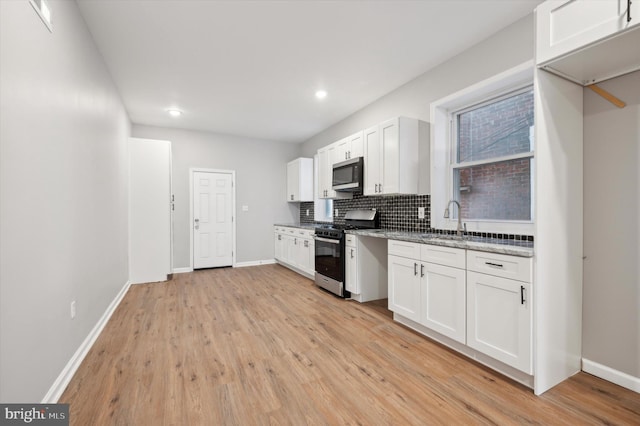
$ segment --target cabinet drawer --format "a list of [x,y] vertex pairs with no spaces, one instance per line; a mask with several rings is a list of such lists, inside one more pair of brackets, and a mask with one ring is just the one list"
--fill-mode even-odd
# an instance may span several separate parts
[[346,246],[351,247],[356,247],[357,236],[355,235],[350,234],[346,234],[346,240],[345,238],[346,244]]
[[420,259],[425,262],[433,263],[445,266],[449,266],[462,269],[465,269],[466,262],[464,249],[432,245],[421,245]]
[[298,237],[305,238],[311,238],[311,234],[314,233],[310,230],[300,229],[297,229],[295,233]]
[[420,248],[421,244],[417,243],[408,242],[395,240],[388,240],[388,254],[413,259],[420,259]]
[[531,282],[532,265],[531,258],[528,258],[467,250],[467,270],[516,280],[526,282]]

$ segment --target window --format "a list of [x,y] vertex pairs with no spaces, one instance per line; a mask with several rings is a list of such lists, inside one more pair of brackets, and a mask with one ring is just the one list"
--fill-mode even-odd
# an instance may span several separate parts
[[[441,229],[456,229],[459,214],[469,231],[521,234],[533,234],[533,207],[534,203],[533,178],[535,169],[534,154],[534,112],[533,67],[531,61],[433,103],[431,107],[432,139],[431,227]],[[460,211],[452,205],[450,217],[443,217],[451,199],[460,202]]]
[[532,86],[453,113],[451,118],[454,128],[452,146],[455,152],[451,169],[453,185],[452,198],[458,200],[460,204],[462,217],[468,220],[528,221],[532,220],[532,192],[531,167],[533,156],[533,129],[534,115]]

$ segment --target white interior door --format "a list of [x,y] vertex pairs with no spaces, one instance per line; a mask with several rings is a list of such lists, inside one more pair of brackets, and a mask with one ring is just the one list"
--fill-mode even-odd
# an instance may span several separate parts
[[194,172],[193,177],[193,265],[194,269],[228,266],[233,264],[233,186],[232,173],[204,172]]
[[165,281],[172,268],[171,257],[172,246],[171,233],[171,143],[167,141],[131,138],[129,145],[130,164],[129,177],[129,278],[132,284]]

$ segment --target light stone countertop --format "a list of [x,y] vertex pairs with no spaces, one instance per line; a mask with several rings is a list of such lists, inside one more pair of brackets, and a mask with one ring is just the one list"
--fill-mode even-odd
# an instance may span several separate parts
[[533,242],[468,236],[461,238],[454,235],[447,235],[431,233],[423,233],[387,230],[380,229],[374,230],[361,230],[347,230],[346,233],[350,234],[380,238],[443,246],[494,253],[524,257],[534,257],[534,249]]
[[[363,229],[361,230],[346,230],[345,232],[350,234],[404,241],[465,249],[523,257],[534,257],[534,246],[533,242],[525,241],[467,236],[463,238],[459,238],[454,235],[447,235],[431,233],[423,233],[403,231],[397,231],[380,229],[370,230]],[[278,226],[310,230],[314,230],[319,225],[315,224],[287,223],[277,223],[273,226]]]
[[315,230],[315,228],[319,226],[315,224],[308,224],[294,223],[296,224],[290,223],[287,224],[283,223],[275,223],[274,226],[278,226],[285,227],[302,229],[309,230]]

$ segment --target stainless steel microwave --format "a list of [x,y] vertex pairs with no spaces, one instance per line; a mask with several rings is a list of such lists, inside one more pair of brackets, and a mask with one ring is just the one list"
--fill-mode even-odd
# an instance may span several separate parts
[[333,165],[332,182],[332,189],[336,191],[351,192],[362,192],[363,186],[363,169],[364,161],[363,157],[357,157]]

